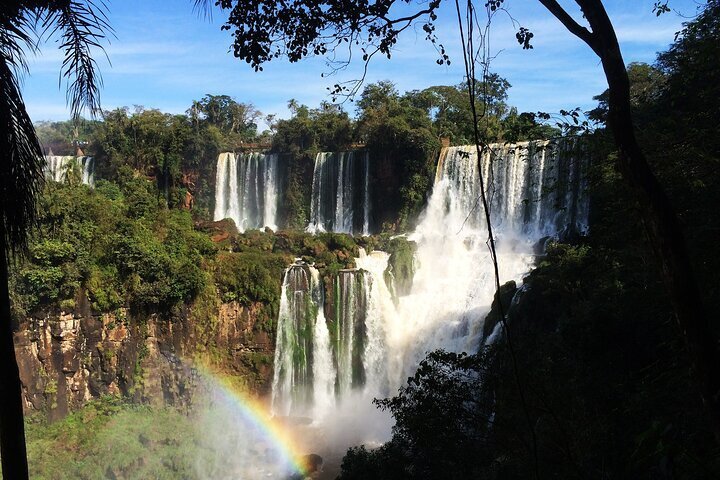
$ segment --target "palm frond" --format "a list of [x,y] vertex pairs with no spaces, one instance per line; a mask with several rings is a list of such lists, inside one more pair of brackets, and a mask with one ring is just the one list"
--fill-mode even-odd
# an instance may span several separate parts
[[31,17],[19,17],[15,23],[4,22],[0,28],[0,54],[7,63],[15,69],[17,74],[28,72],[27,64],[25,58],[27,49],[33,53],[37,52],[37,43],[30,34],[35,31]]
[[200,16],[204,18],[209,21],[213,20],[212,19],[212,4],[211,0],[194,0],[193,12],[194,11]]
[[2,155],[0,159],[0,199],[0,234],[3,238],[8,254],[22,252],[27,246],[27,232],[36,219],[36,199],[42,188],[43,182],[44,157],[32,123],[27,113],[14,70],[18,63],[17,51],[4,47],[0,53],[0,151]]
[[99,91],[102,86],[102,78],[93,55],[93,50],[101,52],[107,57],[102,43],[106,38],[106,34],[113,34],[113,29],[109,24],[106,12],[107,8],[104,2],[96,2],[92,0],[81,1],[71,0],[56,8],[49,8],[42,22],[43,28],[51,36],[58,34],[60,38],[60,46],[65,52],[61,75],[68,83],[67,90],[67,101],[74,119],[78,118],[85,108],[93,117],[101,112]]

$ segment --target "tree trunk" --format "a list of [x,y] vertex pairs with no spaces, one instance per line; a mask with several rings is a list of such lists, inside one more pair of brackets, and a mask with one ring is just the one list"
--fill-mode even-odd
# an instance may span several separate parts
[[577,0],[593,32],[577,24],[559,5],[555,0],[540,0],[571,32],[587,43],[600,58],[609,88],[609,104],[608,126],[612,133],[618,150],[618,162],[622,176],[629,185],[634,196],[641,208],[642,217],[655,256],[661,267],[663,280],[671,299],[677,321],[683,334],[691,362],[693,376],[699,388],[702,399],[710,418],[710,426],[720,444],[720,353],[707,313],[704,308],[700,291],[692,271],[685,241],[679,221],[668,198],[648,164],[635,135],[631,109],[629,79],[614,29],[601,0]]
[[8,283],[8,258],[5,244],[5,236],[0,231],[0,454],[2,458],[2,468],[3,478],[10,480],[28,480],[28,474],[20,377],[15,354]]

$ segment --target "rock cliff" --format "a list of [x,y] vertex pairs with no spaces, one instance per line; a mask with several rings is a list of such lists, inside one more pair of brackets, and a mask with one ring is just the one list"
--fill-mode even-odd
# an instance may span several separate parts
[[221,304],[217,302],[201,312],[192,307],[172,316],[132,314],[124,308],[107,314],[91,311],[87,301],[80,301],[73,312],[39,312],[20,321],[15,331],[15,344],[22,383],[25,411],[46,411],[51,420],[61,418],[91,399],[107,395],[123,395],[141,403],[186,407],[192,400],[192,392],[197,383],[195,366],[201,364],[217,371],[242,378],[247,389],[261,395],[267,393],[272,379],[273,329],[262,304],[242,305],[236,302]]

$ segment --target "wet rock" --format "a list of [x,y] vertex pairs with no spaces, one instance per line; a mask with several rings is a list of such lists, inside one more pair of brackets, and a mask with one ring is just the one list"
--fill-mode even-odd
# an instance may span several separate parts
[[[502,305],[502,311],[507,315],[512,300],[518,289],[515,281],[510,281],[500,286],[500,292],[496,292],[491,308],[491,310],[486,317],[483,326],[483,341],[488,338],[493,331],[496,325],[501,321],[500,310],[499,306]],[[500,298],[501,304],[497,303]]]
[[245,305],[235,302],[215,305],[212,324],[205,318],[194,318],[185,310],[173,316],[150,315],[133,316],[126,310],[100,314],[91,311],[87,304],[80,301],[74,313],[45,312],[20,321],[14,334],[15,348],[22,385],[25,411],[45,411],[50,419],[58,419],[92,399],[105,395],[124,395],[140,402],[184,407],[190,404],[196,378],[189,364],[180,359],[193,357],[198,353],[213,348],[213,358],[223,370],[245,376],[250,369],[260,394],[271,387],[274,338],[268,320],[259,305]]

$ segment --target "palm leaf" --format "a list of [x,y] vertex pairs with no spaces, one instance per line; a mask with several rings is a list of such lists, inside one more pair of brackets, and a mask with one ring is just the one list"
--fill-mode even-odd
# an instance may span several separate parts
[[12,53],[13,49],[3,48],[0,54],[0,133],[0,173],[0,200],[0,230],[8,254],[24,250],[27,245],[27,231],[36,218],[35,200],[43,184],[44,157],[33,126],[25,107],[13,67],[18,65],[17,58],[8,57],[8,51]]
[[66,96],[73,118],[77,119],[85,108],[89,109],[90,116],[94,116],[101,112],[101,108],[99,92],[103,82],[92,52],[99,51],[107,57],[102,43],[106,38],[106,34],[114,32],[107,19],[105,3],[88,0],[83,2],[72,0],[68,2],[57,2],[61,4],[57,7],[49,6],[41,19],[44,32],[51,37],[57,33],[60,37],[60,48],[65,52],[60,79],[66,79],[68,83]]

